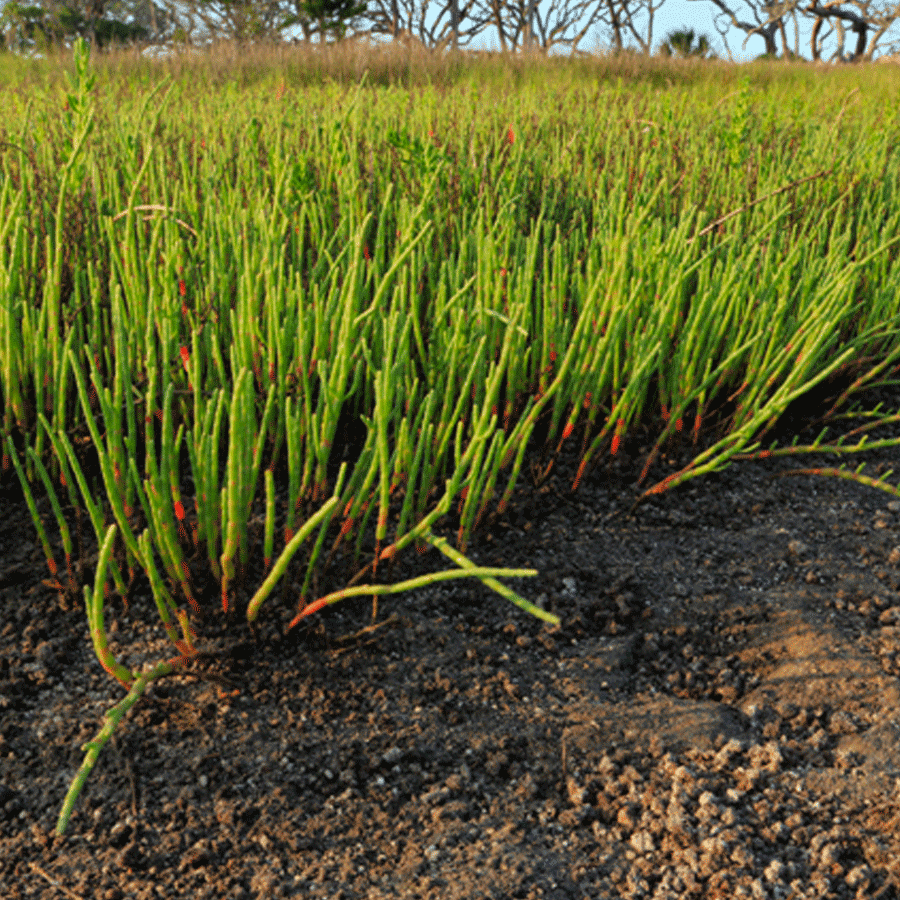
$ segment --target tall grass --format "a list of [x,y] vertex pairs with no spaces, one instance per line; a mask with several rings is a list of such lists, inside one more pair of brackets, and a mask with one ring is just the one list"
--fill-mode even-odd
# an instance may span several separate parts
[[[289,625],[346,596],[388,594],[445,578],[475,577],[540,619],[559,620],[496,580],[533,572],[477,568],[462,555],[478,524],[510,503],[529,446],[549,465],[567,441],[581,449],[577,484],[642,426],[658,435],[641,477],[647,497],[757,451],[788,406],[827,380],[844,380],[843,410],[867,389],[892,381],[900,364],[900,303],[897,93],[888,73],[822,76],[813,95],[807,73],[678,64],[542,63],[501,60],[464,66],[457,57],[361,70],[360,77],[314,79],[311,65],[280,55],[263,71],[178,59],[161,66],[131,59],[93,67],[79,44],[66,90],[51,72],[44,90],[14,86],[0,97],[0,369],[5,468],[16,467],[59,590],[82,590],[98,661],[129,691],[88,751],[57,826],[61,833],[99,750],[151,679],[175,670],[196,654],[196,612],[215,594],[223,609],[254,620],[278,583],[294,585],[297,609]],[[147,673],[127,670],[105,638],[103,608],[110,589],[124,597],[145,582],[178,655]],[[435,546],[455,568],[395,585],[377,583],[387,561],[413,543]],[[83,583],[69,520],[86,515],[102,553],[91,583]],[[689,465],[654,482],[657,454],[674,441],[693,442],[697,450]],[[314,597],[319,573],[352,557],[365,565],[337,591]],[[57,561],[35,494],[48,497],[66,559]],[[454,523],[457,549],[433,532],[440,522]],[[845,452],[865,447],[865,436],[830,445]],[[199,101],[195,85],[205,77],[218,87]],[[497,76],[498,67],[520,85],[514,93]]]

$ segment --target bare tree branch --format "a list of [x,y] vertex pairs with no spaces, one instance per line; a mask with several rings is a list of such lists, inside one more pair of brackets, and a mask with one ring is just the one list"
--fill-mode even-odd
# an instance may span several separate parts
[[[856,45],[850,57],[851,61],[871,61],[882,37],[900,16],[900,3],[879,3],[866,0],[854,0],[849,5],[836,0],[832,0],[823,4],[814,1],[802,10],[816,19],[816,24],[822,21],[836,19],[843,33],[843,23],[849,23],[851,29],[856,35]],[[843,43],[841,39],[841,51]]]
[[[747,34],[741,47],[745,47],[751,35],[757,34],[763,38],[766,55],[778,56],[776,35],[781,34],[781,19],[787,10],[788,4],[774,0],[741,0],[742,4],[747,7],[748,11],[739,11],[732,2],[730,6],[725,0],[711,0],[720,10],[715,19],[715,27],[722,36],[727,29],[727,25],[723,27],[723,21]],[[748,21],[745,17],[749,13],[755,21]]]
[[240,42],[254,39],[275,38],[280,34],[281,24],[285,18],[285,12],[278,0],[161,0],[164,8],[175,25],[176,38],[188,43],[202,43],[216,39],[226,39]]
[[[591,31],[608,38],[613,50],[624,51],[630,38],[634,39],[642,51],[649,54],[652,50],[652,34],[653,16],[664,0],[557,0],[478,0],[483,11],[483,16],[496,31],[501,50],[535,49],[545,53],[554,48],[565,48],[576,54]],[[646,20],[638,19],[646,13]]]
[[452,46],[464,47],[473,41],[490,23],[490,17],[476,0],[440,0],[436,3],[431,0],[370,0],[365,16],[366,27],[370,34],[385,36],[408,43],[420,43],[430,49]]
[[[810,55],[813,60],[821,60],[827,40],[833,36],[837,47],[829,59],[859,61],[872,59],[886,33],[900,16],[900,2],[895,0],[775,0],[711,0],[720,10],[716,18],[716,29],[723,36],[729,25],[745,32],[744,47],[752,35],[757,34],[763,38],[766,56],[779,57],[778,37],[781,43],[783,56],[800,56],[799,17],[811,18]],[[848,57],[843,54],[848,27],[856,36],[855,46]],[[788,16],[794,24],[794,49],[790,50],[786,27]]]

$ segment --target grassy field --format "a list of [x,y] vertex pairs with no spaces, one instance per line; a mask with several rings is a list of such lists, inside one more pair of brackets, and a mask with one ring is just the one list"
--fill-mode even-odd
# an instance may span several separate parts
[[[824,383],[841,386],[829,417],[834,423],[871,388],[894,381],[900,362],[900,116],[900,76],[889,67],[840,68],[617,58],[568,60],[438,57],[351,47],[330,52],[225,48],[153,62],[128,53],[92,60],[77,47],[73,59],[0,61],[0,378],[5,471],[17,469],[59,590],[83,591],[97,657],[129,692],[89,750],[85,769],[148,682],[196,653],[192,614],[209,594],[252,620],[278,584],[291,583],[297,621],[346,595],[397,592],[429,581],[378,584],[386,560],[413,544],[437,546],[453,566],[437,578],[477,577],[520,606],[552,623],[557,619],[496,580],[526,571],[477,569],[462,554],[476,526],[508,504],[530,450],[548,467],[567,441],[581,453],[577,482],[641,430],[656,440],[641,477],[646,497],[756,452],[800,452],[804,447],[771,447],[766,435],[792,403]],[[147,584],[178,657],[137,673],[118,664],[104,632],[104,601],[112,591],[124,597]],[[316,576],[351,554],[363,567],[336,592],[315,596]],[[101,552],[86,585],[71,522],[88,521]],[[654,462],[672,444],[697,447],[690,464],[662,479]],[[849,452],[868,445],[863,431],[811,445]],[[456,549],[432,531],[449,521],[457,532]],[[64,559],[56,559],[49,529],[59,533]],[[37,513],[42,497],[54,513],[48,522]]]

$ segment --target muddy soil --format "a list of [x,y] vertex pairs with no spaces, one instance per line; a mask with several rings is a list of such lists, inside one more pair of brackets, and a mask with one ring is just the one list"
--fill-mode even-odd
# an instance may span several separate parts
[[[204,633],[211,652],[192,672],[156,683],[103,752],[63,838],[52,835],[63,797],[105,710],[122,695],[92,655],[83,608],[41,583],[48,573],[25,506],[8,490],[0,505],[0,898],[216,898],[442,898],[893,898],[900,890],[900,500],[837,478],[771,478],[797,461],[740,462],[632,510],[641,446],[570,493],[572,468],[563,462],[539,489],[525,485],[512,512],[481,535],[469,555],[479,563],[536,567],[540,576],[515,582],[519,591],[562,616],[563,626],[553,630],[480,586],[459,582],[380,601],[374,629],[370,600],[334,606],[285,636],[292,606],[269,604],[258,629],[210,622]],[[169,654],[146,598],[134,597],[127,612],[111,600],[107,621],[115,648],[131,666]],[[398,562],[393,578],[444,567],[440,557],[412,555]],[[896,454],[868,455],[870,475],[889,466]]]

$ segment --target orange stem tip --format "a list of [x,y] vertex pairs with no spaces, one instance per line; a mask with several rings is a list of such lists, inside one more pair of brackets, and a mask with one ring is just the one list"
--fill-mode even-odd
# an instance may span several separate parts
[[645,492],[645,496],[660,494],[664,493],[668,489],[670,485],[682,472],[678,472],[668,476],[664,479]]
[[647,476],[647,475],[652,464],[655,459],[656,454],[653,451],[648,457],[643,468],[637,483],[641,484]]
[[316,613],[328,605],[328,597],[322,597],[312,603],[307,605],[299,614],[298,618],[302,618]]
[[581,462],[572,486],[573,491],[577,490],[577,489],[586,469],[587,464],[587,460],[585,457]]

